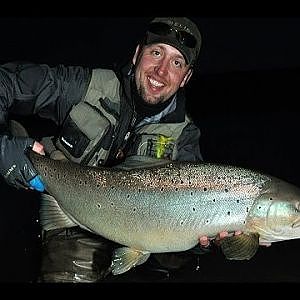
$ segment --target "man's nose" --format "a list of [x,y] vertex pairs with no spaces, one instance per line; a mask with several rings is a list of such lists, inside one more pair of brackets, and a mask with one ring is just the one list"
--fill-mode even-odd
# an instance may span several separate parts
[[155,71],[161,76],[165,75],[168,71],[169,64],[167,60],[163,60],[155,67]]

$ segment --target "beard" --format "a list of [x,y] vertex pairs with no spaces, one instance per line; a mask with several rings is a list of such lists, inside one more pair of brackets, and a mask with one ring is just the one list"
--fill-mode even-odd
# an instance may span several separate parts
[[165,97],[161,95],[157,97],[149,96],[147,96],[146,89],[142,86],[140,86],[137,90],[138,94],[143,100],[146,103],[150,105],[154,105],[165,102],[167,100],[166,97]]
[[159,113],[169,105],[173,98],[173,97],[166,99],[165,97],[161,96],[158,97],[154,99],[153,97],[147,97],[146,90],[140,86],[138,89],[134,81],[133,90],[133,98],[135,109],[139,118],[142,119],[147,116],[152,116]]

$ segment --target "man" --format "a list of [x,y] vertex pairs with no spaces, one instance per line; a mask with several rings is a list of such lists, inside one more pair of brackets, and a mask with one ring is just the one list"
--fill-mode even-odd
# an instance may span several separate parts
[[[41,154],[46,153],[55,159],[68,159],[84,165],[115,167],[129,157],[141,156],[147,158],[195,161],[202,160],[199,145],[200,131],[185,113],[185,105],[184,88],[190,79],[199,54],[201,43],[201,35],[196,25],[188,18],[156,18],[150,23],[142,40],[137,47],[134,56],[128,63],[113,70],[58,66],[54,67],[29,63],[7,63],[0,68],[0,123],[2,127],[0,162],[0,171],[7,183],[19,188],[32,188],[43,192],[44,186],[26,155],[26,151],[31,148]],[[71,229],[60,229],[43,232],[43,254],[40,280],[46,282],[93,282],[105,278],[109,271],[110,258],[113,243],[75,227]],[[11,136],[7,127],[10,114],[35,115],[52,120],[59,130],[58,136],[43,139],[39,142],[29,137]],[[208,237],[200,237],[200,245],[208,246]]]

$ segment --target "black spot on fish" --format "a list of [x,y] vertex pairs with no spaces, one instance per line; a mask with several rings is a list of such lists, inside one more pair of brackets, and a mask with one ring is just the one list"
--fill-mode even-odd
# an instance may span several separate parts
[[134,213],[136,210],[136,208],[133,208]]
[[115,203],[111,202],[111,206],[114,206],[114,204]]
[[164,189],[163,187],[159,190],[161,190],[162,193]]
[[194,212],[196,210],[194,206],[193,209]]
[[181,222],[180,220],[180,225],[183,225],[184,223],[183,219]]
[[272,197],[268,199],[272,201],[274,199]]
[[228,192],[228,190],[229,189],[225,188],[225,192]]
[[216,199],[213,199],[213,202],[216,202]]
[[261,206],[259,206],[258,209],[261,209]]
[[247,206],[246,211],[247,212],[249,212],[249,208]]
[[127,194],[127,198],[131,197],[129,196],[131,195]]
[[207,188],[205,187],[204,186],[203,191],[207,191]]
[[99,202],[97,205],[98,208],[101,208],[101,204]]
[[185,183],[183,182],[185,181],[181,180],[181,184]]
[[227,215],[230,215],[231,212],[229,211],[228,210]]
[[178,188],[176,186],[175,190],[178,191]]
[[191,192],[190,195],[193,196],[193,192]]
[[239,199],[235,201],[238,203],[241,201]]

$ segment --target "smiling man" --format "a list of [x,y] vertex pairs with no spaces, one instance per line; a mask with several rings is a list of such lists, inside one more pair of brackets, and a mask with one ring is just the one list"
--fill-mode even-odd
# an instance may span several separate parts
[[[0,66],[0,123],[2,127],[0,161],[0,172],[8,184],[21,188],[33,188],[43,193],[44,187],[39,176],[26,155],[26,151],[30,148],[42,154],[46,154],[55,159],[67,159],[83,165],[114,167],[140,167],[155,163],[160,159],[188,161],[202,161],[199,145],[200,131],[186,114],[184,88],[191,77],[201,46],[201,35],[196,25],[190,19],[178,17],[154,18],[149,25],[134,54],[125,65],[118,66],[113,70],[60,65],[56,67],[31,63],[12,62]],[[107,240],[78,227],[67,229],[56,224],[43,229],[43,250],[40,281],[47,282],[94,282],[103,279],[108,274],[111,255],[114,245]],[[53,137],[44,137],[40,142],[29,137],[11,136],[7,128],[11,111],[15,114],[36,115],[53,120],[57,126],[57,135]],[[160,261],[165,261],[170,268],[176,268],[181,264],[167,252]],[[208,237],[201,237],[200,242],[204,246],[208,244]],[[167,263],[170,256],[172,263]]]
[[156,104],[167,101],[169,99],[175,94],[180,87],[184,87],[191,75],[192,71],[185,61],[185,60],[180,51],[169,45],[158,43],[160,44],[152,44],[143,47],[141,51],[139,46],[135,55],[133,61],[137,66],[135,74],[135,81],[139,94],[146,103],[152,104]]

